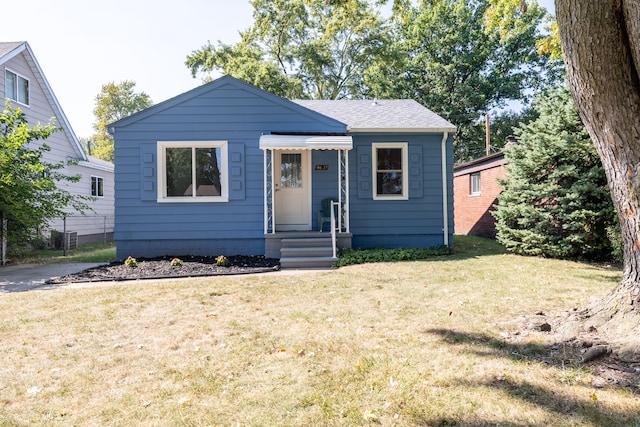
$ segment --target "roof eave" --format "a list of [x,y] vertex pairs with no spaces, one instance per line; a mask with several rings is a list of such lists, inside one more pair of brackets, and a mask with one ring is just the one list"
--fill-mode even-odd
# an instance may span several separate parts
[[453,127],[451,128],[444,127],[440,128],[349,128],[349,133],[434,133],[455,132],[457,128]]
[[79,161],[77,165],[85,167],[92,169],[104,171],[109,172],[114,172],[114,166],[109,166],[95,163],[88,161]]

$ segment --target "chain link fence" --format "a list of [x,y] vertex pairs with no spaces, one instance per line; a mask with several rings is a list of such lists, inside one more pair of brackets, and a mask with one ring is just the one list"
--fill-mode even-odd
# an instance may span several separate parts
[[55,249],[74,249],[79,245],[112,241],[114,229],[114,215],[70,215],[65,217],[53,219],[49,224],[47,230],[43,231],[42,237],[48,240],[48,247]]

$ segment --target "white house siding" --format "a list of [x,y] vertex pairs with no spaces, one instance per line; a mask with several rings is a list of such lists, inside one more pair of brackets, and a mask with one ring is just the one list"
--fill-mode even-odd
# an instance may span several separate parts
[[[66,231],[78,232],[78,242],[83,243],[113,239],[114,194],[113,164],[90,158],[83,154],[56,100],[29,49],[25,49],[20,53],[5,61],[0,56],[0,98],[5,101],[5,70],[7,69],[29,79],[29,106],[12,101],[12,107],[19,108],[24,112],[31,128],[37,124],[48,125],[54,117],[56,126],[64,130],[53,133],[45,142],[51,149],[43,155],[43,159],[50,163],[66,162],[70,160],[77,160],[80,164],[67,166],[64,171],[68,175],[81,175],[80,181],[75,183],[62,182],[58,186],[76,195],[91,196],[91,176],[98,176],[104,178],[104,196],[88,203],[92,210],[87,211],[84,216],[70,209],[66,224]],[[62,231],[64,227],[63,218],[53,219],[49,225],[51,229]]]

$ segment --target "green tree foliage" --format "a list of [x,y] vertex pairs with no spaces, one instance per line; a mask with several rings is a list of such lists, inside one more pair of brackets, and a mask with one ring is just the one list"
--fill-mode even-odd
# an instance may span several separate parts
[[[532,94],[558,83],[562,70],[561,61],[552,61],[535,47],[546,36],[539,31],[547,12],[534,2],[523,9],[507,8],[513,18],[494,23],[491,3],[499,0],[424,0],[413,2],[405,0],[253,0],[254,25],[241,33],[241,41],[234,45],[209,43],[188,55],[186,63],[193,75],[204,74],[206,81],[215,72],[232,75],[278,95],[289,98],[334,99],[345,98],[413,98],[458,126],[455,142],[457,160],[468,160],[484,154],[484,137],[478,140],[472,128],[485,113],[502,109],[510,101],[528,103]],[[391,4],[392,16],[383,19],[381,11],[384,4]]]
[[446,118],[459,128],[455,138],[456,160],[469,160],[484,154],[484,138],[478,140],[472,139],[471,128],[484,114],[504,107],[508,101],[529,102],[531,95],[557,83],[562,70],[560,61],[552,61],[545,55],[539,53],[535,45],[543,36],[540,31],[540,25],[546,15],[546,10],[534,4],[518,15],[518,20],[508,23],[508,38],[501,28],[486,26],[485,16],[489,7],[489,0],[422,0],[414,6],[403,6],[401,14],[395,16],[400,36],[396,48],[405,60],[403,64],[394,64],[379,71],[370,81],[375,93],[382,97],[414,99]]
[[113,162],[114,156],[113,138],[108,134],[107,125],[153,105],[151,98],[145,92],[135,93],[135,87],[136,83],[132,81],[124,81],[118,84],[111,82],[102,86],[101,92],[95,97],[96,105],[93,111],[96,120],[93,127],[96,132],[88,143],[93,146],[92,155],[101,159]]
[[29,127],[25,115],[20,109],[13,110],[8,102],[0,115],[0,219],[7,222],[7,234],[2,238],[13,243],[23,243],[31,240],[36,234],[50,219],[64,215],[64,208],[69,207],[81,212],[88,209],[86,202],[89,198],[73,195],[64,189],[58,188],[58,184],[64,182],[77,182],[81,177],[66,175],[63,170],[65,163],[61,162],[53,164],[43,161],[43,154],[51,149],[47,144],[38,142],[46,139],[59,129],[53,125]]
[[606,229],[614,224],[615,215],[603,167],[587,131],[581,121],[567,89],[561,86],[544,94],[534,102],[534,108],[539,115],[538,119],[522,126],[518,133],[521,142],[506,151],[508,178],[502,182],[504,189],[499,198],[499,203],[494,214],[496,218],[497,238],[508,250],[519,254],[563,258],[596,258],[610,254],[611,249]]
[[[527,27],[526,19],[523,18],[531,7],[535,8],[539,7],[538,2],[534,0],[489,0],[489,6],[485,14],[485,25],[489,31],[498,31],[502,40],[507,40],[520,32]],[[558,26],[555,17],[548,15],[545,19],[545,29],[547,34],[535,43],[539,53],[547,54],[554,60],[563,58],[560,44]]]
[[367,70],[375,67],[382,61],[390,61],[393,55],[391,30],[374,7],[368,1],[356,0],[328,2],[324,0],[252,0],[255,22],[251,28],[240,33],[242,41],[232,46],[219,43],[215,46],[210,43],[188,55],[186,62],[194,77],[201,73],[209,80],[212,72],[221,72],[244,80],[270,92],[289,98],[333,99],[369,96],[369,89],[365,81]]

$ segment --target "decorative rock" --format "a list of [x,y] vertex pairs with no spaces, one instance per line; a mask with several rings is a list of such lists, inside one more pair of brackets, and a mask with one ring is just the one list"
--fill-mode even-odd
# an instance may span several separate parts
[[606,345],[596,345],[587,350],[584,354],[582,358],[582,363],[586,363],[611,353],[611,348]]
[[551,330],[552,329],[550,324],[546,322],[537,326],[536,329],[542,332],[550,332]]

